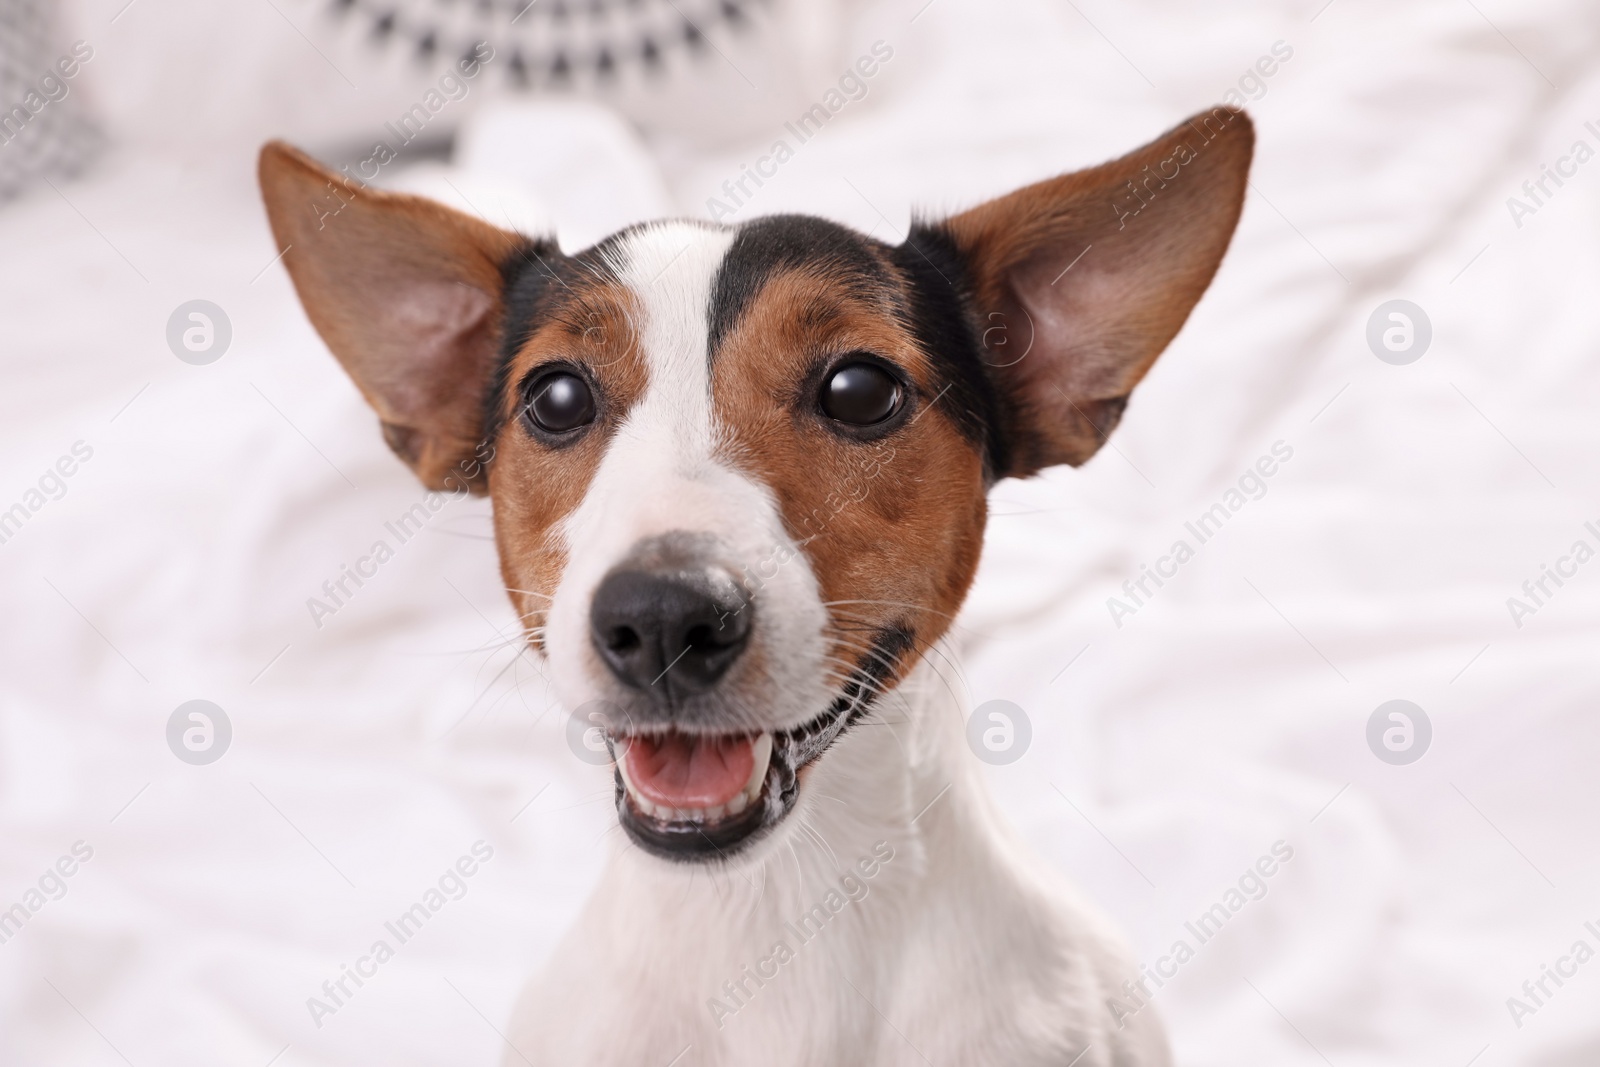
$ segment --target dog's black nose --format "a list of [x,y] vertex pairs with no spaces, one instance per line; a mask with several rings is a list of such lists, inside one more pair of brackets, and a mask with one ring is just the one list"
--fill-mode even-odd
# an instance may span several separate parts
[[614,675],[628,686],[668,698],[669,692],[697,692],[712,688],[744,650],[751,626],[751,607],[730,575],[718,568],[641,569],[630,567],[613,570],[602,582],[593,597],[590,618],[593,645]]

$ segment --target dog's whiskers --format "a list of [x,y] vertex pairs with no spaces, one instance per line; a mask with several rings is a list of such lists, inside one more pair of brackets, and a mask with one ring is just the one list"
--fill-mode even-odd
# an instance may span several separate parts
[[875,599],[844,599],[846,600],[826,601],[822,602],[822,606],[829,609],[846,606],[878,606],[904,609],[921,614],[934,615],[953,622],[956,618],[954,614],[937,610],[927,605],[910,602]]

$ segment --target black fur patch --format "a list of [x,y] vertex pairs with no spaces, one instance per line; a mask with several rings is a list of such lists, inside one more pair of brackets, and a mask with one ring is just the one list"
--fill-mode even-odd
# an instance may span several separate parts
[[902,623],[881,629],[875,637],[868,654],[863,656],[857,668],[875,686],[882,686],[901,665],[901,659],[915,647],[915,630],[908,624]]
[[911,291],[906,324],[933,362],[948,389],[938,402],[961,431],[982,453],[991,482],[1009,467],[1010,451],[1004,431],[1002,400],[982,361],[980,342],[968,313],[970,288],[965,261],[951,237],[939,226],[915,220],[904,243],[890,250],[893,260],[909,281]]
[[874,636],[871,646],[859,657],[854,673],[844,686],[833,707],[840,711],[849,710],[851,723],[867,714],[886,684],[902,664],[902,658],[915,647],[915,632],[908,624],[900,623],[879,630]]
[[568,301],[571,288],[586,278],[613,276],[605,258],[605,251],[621,234],[573,256],[563,254],[553,239],[527,239],[500,266],[503,283],[504,324],[498,364],[484,405],[484,441],[493,442],[506,420],[505,398],[514,385],[508,379],[515,355],[539,328],[556,316]]
[[777,215],[758,219],[740,226],[714,277],[708,312],[708,359],[714,361],[724,338],[733,330],[751,302],[772,276],[782,270],[809,267],[876,290],[892,291],[893,281],[870,240],[842,225],[804,215]]

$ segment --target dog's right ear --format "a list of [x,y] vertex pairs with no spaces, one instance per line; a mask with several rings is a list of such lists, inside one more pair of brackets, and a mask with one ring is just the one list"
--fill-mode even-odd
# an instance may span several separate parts
[[275,240],[309,319],[379,416],[386,441],[428,487],[484,491],[482,437],[485,403],[497,365],[504,316],[502,266],[527,243],[524,238],[422,198],[371,189],[326,169],[287,143],[270,142],[260,151],[259,180]]

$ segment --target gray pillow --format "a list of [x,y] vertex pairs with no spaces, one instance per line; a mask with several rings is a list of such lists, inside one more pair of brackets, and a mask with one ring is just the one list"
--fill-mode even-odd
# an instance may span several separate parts
[[54,13],[58,5],[50,0],[0,0],[0,201],[11,199],[41,179],[67,178],[79,172],[95,155],[103,140],[89,116],[76,81],[84,64],[93,61],[94,50],[86,41],[67,42],[57,30]]

